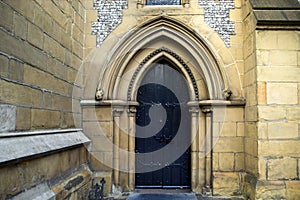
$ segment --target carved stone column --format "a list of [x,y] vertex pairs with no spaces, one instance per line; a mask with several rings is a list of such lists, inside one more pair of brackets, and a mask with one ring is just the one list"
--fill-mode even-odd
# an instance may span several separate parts
[[199,176],[199,172],[198,153],[198,137],[197,139],[198,131],[199,113],[199,107],[193,107],[195,106],[189,108],[189,110],[191,114],[191,180],[191,186],[193,190],[196,190],[199,186],[199,181],[197,177]]
[[206,178],[205,179],[205,186],[203,189],[203,193],[207,195],[212,195],[212,109],[209,107],[203,107],[202,110],[203,114],[204,112],[206,116],[205,128],[206,132],[205,149],[206,154],[205,161],[206,164],[205,169]]
[[119,164],[120,154],[119,150],[120,146],[120,117],[123,111],[123,108],[119,107],[115,107],[117,108],[113,108],[113,141],[114,145],[113,152],[113,161],[114,171],[113,175],[114,179],[113,179],[115,186],[119,186],[120,184],[120,173],[119,168],[120,168]]
[[128,163],[128,167],[129,171],[128,172],[129,176],[128,181],[129,189],[132,190],[134,189],[135,177],[135,136],[136,125],[135,124],[136,110],[137,112],[136,107],[131,106],[128,110],[128,119],[129,117],[128,124],[128,147],[129,155],[128,159],[129,159]]

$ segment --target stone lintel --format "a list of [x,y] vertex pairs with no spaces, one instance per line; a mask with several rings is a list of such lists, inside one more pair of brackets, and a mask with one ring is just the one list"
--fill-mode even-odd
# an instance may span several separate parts
[[84,133],[75,129],[74,131],[68,132],[57,132],[59,133],[47,132],[46,129],[44,134],[41,130],[38,135],[37,132],[31,132],[34,134],[30,134],[30,132],[25,132],[28,134],[19,134],[18,136],[16,132],[14,137],[8,137],[8,136],[0,138],[0,165],[5,164],[23,159],[26,159],[32,157],[36,157],[40,155],[50,154],[50,153],[59,151],[74,147],[80,145],[87,145],[91,142],[84,134]]

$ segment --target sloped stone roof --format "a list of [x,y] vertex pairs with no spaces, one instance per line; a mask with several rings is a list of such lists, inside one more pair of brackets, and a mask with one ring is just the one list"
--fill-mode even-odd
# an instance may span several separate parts
[[260,26],[270,26],[291,27],[299,29],[300,23],[300,1],[298,0],[250,0],[257,20],[257,25]]

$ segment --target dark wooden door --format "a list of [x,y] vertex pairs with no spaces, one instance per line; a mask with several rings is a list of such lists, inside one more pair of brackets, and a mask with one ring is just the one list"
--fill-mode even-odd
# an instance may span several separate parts
[[190,116],[187,105],[189,98],[189,93],[185,78],[166,60],[162,60],[152,66],[145,76],[138,90],[137,100],[140,104],[137,110],[136,119],[136,137],[135,141],[136,161],[136,175],[135,180],[136,188],[190,188]]

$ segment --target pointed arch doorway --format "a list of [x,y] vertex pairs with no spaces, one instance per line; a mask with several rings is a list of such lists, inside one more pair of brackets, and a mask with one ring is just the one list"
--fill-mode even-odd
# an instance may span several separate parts
[[185,77],[177,70],[174,64],[165,58],[162,58],[151,64],[151,65],[141,81],[137,94],[137,100],[140,104],[137,109],[136,118],[136,128],[135,151],[136,155],[135,164],[135,188],[191,188],[191,162],[190,147],[191,139],[190,116],[189,109],[187,104],[190,100],[189,91]]

